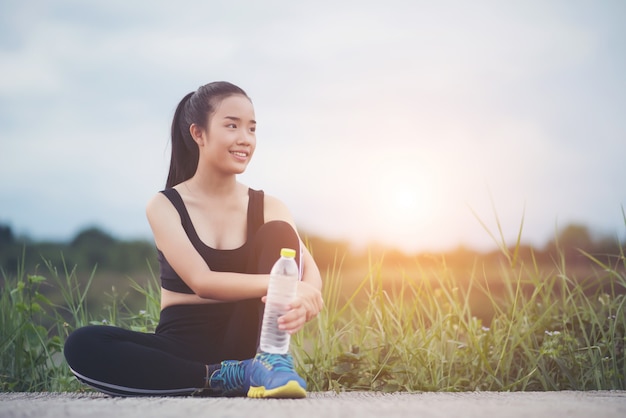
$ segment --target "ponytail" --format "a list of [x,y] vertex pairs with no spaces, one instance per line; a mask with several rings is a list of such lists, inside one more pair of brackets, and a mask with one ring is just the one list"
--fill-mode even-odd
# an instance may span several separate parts
[[208,120],[221,100],[232,95],[242,95],[249,99],[246,93],[240,88],[228,82],[213,82],[200,87],[196,92],[192,92],[186,95],[177,106],[173,119],[171,129],[171,157],[169,173],[166,183],[166,188],[170,188],[191,178],[196,173],[199,157],[199,149],[190,132],[190,127],[193,123],[208,130]]
[[177,106],[173,119],[171,129],[171,157],[169,173],[166,183],[166,188],[170,188],[192,177],[197,168],[199,153],[198,147],[193,139],[189,130],[190,124],[187,123],[185,115],[185,108],[194,91],[185,96]]

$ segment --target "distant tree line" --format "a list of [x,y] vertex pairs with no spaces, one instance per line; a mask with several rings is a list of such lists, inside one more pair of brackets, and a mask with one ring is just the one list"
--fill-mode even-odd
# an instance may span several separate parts
[[[106,309],[113,299],[123,303],[132,312],[145,308],[145,301],[142,295],[132,288],[132,282],[144,287],[151,279],[158,279],[159,272],[154,242],[146,240],[121,240],[98,228],[92,227],[84,229],[68,242],[43,242],[31,240],[27,237],[17,237],[9,226],[0,224],[0,292],[5,290],[3,283],[9,278],[33,274],[39,274],[51,279],[50,265],[55,269],[60,277],[65,277],[65,269],[76,275],[78,282],[85,284],[89,277],[93,277],[88,297],[89,304],[96,309]],[[488,267],[511,260],[504,260],[506,251],[529,266],[535,265],[552,270],[564,256],[568,269],[586,273],[597,267],[584,252],[594,257],[599,261],[621,271],[626,269],[623,244],[614,238],[605,237],[597,238],[584,225],[568,225],[542,248],[534,248],[524,245],[506,249],[498,248],[486,253],[462,247],[442,253],[407,254],[395,249],[373,245],[364,250],[355,251],[348,241],[329,240],[322,237],[301,233],[307,247],[311,250],[323,276],[339,272],[343,288],[349,289],[356,285],[354,280],[360,281],[374,262],[384,273],[384,278],[389,285],[398,280],[405,266],[420,266],[427,271],[437,269],[445,258],[446,265],[463,275],[464,271],[474,269],[477,261]],[[60,296],[52,279],[41,290],[52,300],[59,300]],[[493,291],[498,292],[498,277],[491,277]]]
[[105,271],[113,273],[130,274],[148,269],[148,263],[157,272],[156,250],[153,243],[146,240],[137,240],[129,241],[116,239],[108,233],[96,227],[92,227],[82,230],[72,239],[68,242],[41,242],[33,241],[26,237],[17,238],[10,227],[5,225],[0,225],[0,266],[5,274],[15,275],[22,267],[27,274],[33,274],[45,260],[60,269],[64,265],[71,269],[75,267],[81,272],[90,271],[95,268],[99,271]]
[[[82,272],[88,272],[96,268],[98,272],[107,272],[112,274],[127,275],[147,271],[149,266],[158,275],[158,267],[154,243],[147,240],[120,240],[99,228],[93,227],[84,229],[68,242],[40,242],[31,240],[27,237],[16,237],[9,225],[0,225],[0,267],[4,275],[8,274],[15,275],[23,265],[24,273],[31,274],[42,265],[42,260],[46,260],[59,268],[64,265],[71,269],[75,267]],[[587,226],[572,223],[559,231],[554,239],[550,240],[543,248],[535,248],[525,245],[520,245],[517,251],[519,257],[531,259],[543,264],[553,262],[562,255],[568,260],[568,264],[590,261],[583,251],[605,262],[609,263],[624,256],[624,244],[615,237],[595,237]],[[321,237],[302,233],[305,242],[312,252],[321,270],[325,271],[334,265],[349,268],[363,263],[367,263],[368,259],[383,257],[388,261],[396,263],[417,258],[426,260],[433,254],[406,254],[394,249],[373,246],[367,251],[355,252],[348,241],[330,240]],[[489,259],[501,256],[501,250],[496,249],[488,253],[480,253],[467,248],[460,247],[442,254],[458,263],[471,262],[477,257]]]
[[[542,247],[534,247],[521,243],[515,248],[514,244],[505,249],[511,254],[515,254],[520,259],[544,265],[553,263],[563,257],[567,260],[568,265],[587,264],[591,261],[587,254],[604,263],[612,264],[621,263],[622,267],[626,267],[624,260],[624,251],[626,244],[616,237],[604,236],[597,236],[586,226],[579,224],[570,224],[559,231],[554,238],[550,240]],[[408,261],[418,260],[422,263],[427,263],[443,256],[458,266],[465,264],[470,265],[478,258],[487,262],[502,258],[504,248],[497,248],[494,242],[494,250],[483,252],[461,246],[444,252],[438,253],[425,252],[417,254],[408,254],[396,249],[373,245],[366,250],[358,252],[351,251],[349,241],[330,241],[320,237],[312,236],[307,241],[318,264],[323,268],[330,266],[337,261],[342,261],[342,265],[349,268],[367,262],[372,259],[384,258],[388,264],[398,264]]]

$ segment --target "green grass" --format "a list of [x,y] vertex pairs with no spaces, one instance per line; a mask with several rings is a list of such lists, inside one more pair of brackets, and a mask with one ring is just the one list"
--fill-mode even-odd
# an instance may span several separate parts
[[[364,275],[354,281],[339,259],[324,275],[325,310],[292,339],[292,349],[299,371],[308,380],[310,391],[460,391],[601,390],[626,389],[626,305],[626,259],[623,252],[612,257],[609,264],[590,254],[585,254],[593,272],[577,278],[577,269],[570,270],[563,254],[548,267],[517,257],[517,250],[502,249],[501,262],[494,266],[477,259],[469,270],[456,269],[443,257],[425,267],[416,260],[412,266],[397,266],[400,273],[392,279],[385,268],[384,258],[371,259]],[[145,286],[134,283],[133,288],[145,297],[145,309],[132,313],[112,288],[104,313],[94,314],[94,307],[86,306],[92,277],[78,278],[75,269],[62,268],[61,272],[46,262],[42,274],[29,275],[21,269],[15,277],[5,277],[0,297],[0,391],[65,391],[86,390],[71,376],[62,356],[63,341],[72,330],[90,323],[114,325],[146,332],[152,332],[159,320],[159,286],[155,278]],[[51,286],[56,288],[60,300],[49,300],[41,290]]]
[[[111,292],[105,295],[107,301],[104,309],[92,309],[88,304],[88,294],[94,277],[95,269],[85,278],[78,277],[76,268],[69,270],[63,261],[61,273],[51,263],[44,261],[45,274],[24,274],[23,262],[14,278],[3,273],[3,284],[0,290],[0,391],[73,391],[86,389],[72,376],[63,358],[63,345],[66,337],[75,329],[90,324],[114,325],[145,332],[153,331],[158,321],[159,301],[156,279],[141,288],[131,280],[131,286],[145,296],[146,309],[135,313],[130,312],[123,299],[112,286]],[[51,293],[56,296],[54,301],[45,295]]]
[[[450,391],[498,391],[626,389],[626,360],[624,332],[626,328],[624,258],[623,254],[614,259],[620,266],[608,266],[590,257],[598,266],[597,275],[582,281],[571,279],[563,264],[551,274],[543,274],[534,266],[501,264],[500,276],[505,288],[496,298],[479,264],[462,279],[442,259],[436,275],[425,271],[416,276],[405,275],[397,286],[387,286],[379,264],[373,263],[368,274],[349,298],[342,302],[336,297],[341,275],[339,271],[328,272],[325,293],[327,307],[318,320],[295,338],[295,354],[313,390]],[[472,314],[477,302],[482,313],[487,308],[492,313],[488,323]],[[606,285],[591,291],[599,283]]]

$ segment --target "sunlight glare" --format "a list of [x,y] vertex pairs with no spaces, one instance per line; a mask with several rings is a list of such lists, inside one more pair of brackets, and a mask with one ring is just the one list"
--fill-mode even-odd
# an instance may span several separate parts
[[416,192],[412,190],[406,185],[402,185],[393,191],[393,193],[390,202],[394,208],[397,213],[409,215],[417,210],[418,197]]
[[410,170],[389,170],[386,175],[380,176],[372,183],[372,189],[368,192],[375,196],[376,207],[374,218],[370,221],[376,239],[382,243],[400,247],[412,247],[432,222],[435,210],[432,189],[433,187],[426,175],[413,166]]

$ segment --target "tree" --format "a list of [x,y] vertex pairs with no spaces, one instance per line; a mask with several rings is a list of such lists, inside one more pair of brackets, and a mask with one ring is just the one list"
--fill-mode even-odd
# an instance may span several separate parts
[[567,251],[580,249],[587,251],[591,251],[594,243],[588,227],[578,224],[570,224],[560,231],[557,237],[559,247]]
[[91,266],[98,265],[103,268],[110,260],[110,254],[117,241],[109,234],[96,227],[91,227],[80,232],[70,243],[70,248],[76,259],[75,262],[80,266]]
[[5,248],[10,246],[14,244],[15,240],[15,238],[12,230],[10,226],[6,225],[0,225],[0,248]]
[[546,247],[546,251],[556,257],[559,253],[564,255],[569,262],[580,262],[587,261],[587,257],[580,252],[583,251],[597,256],[598,246],[602,241],[596,242],[588,227],[583,225],[574,223],[567,226],[559,231],[555,239],[549,241]]

